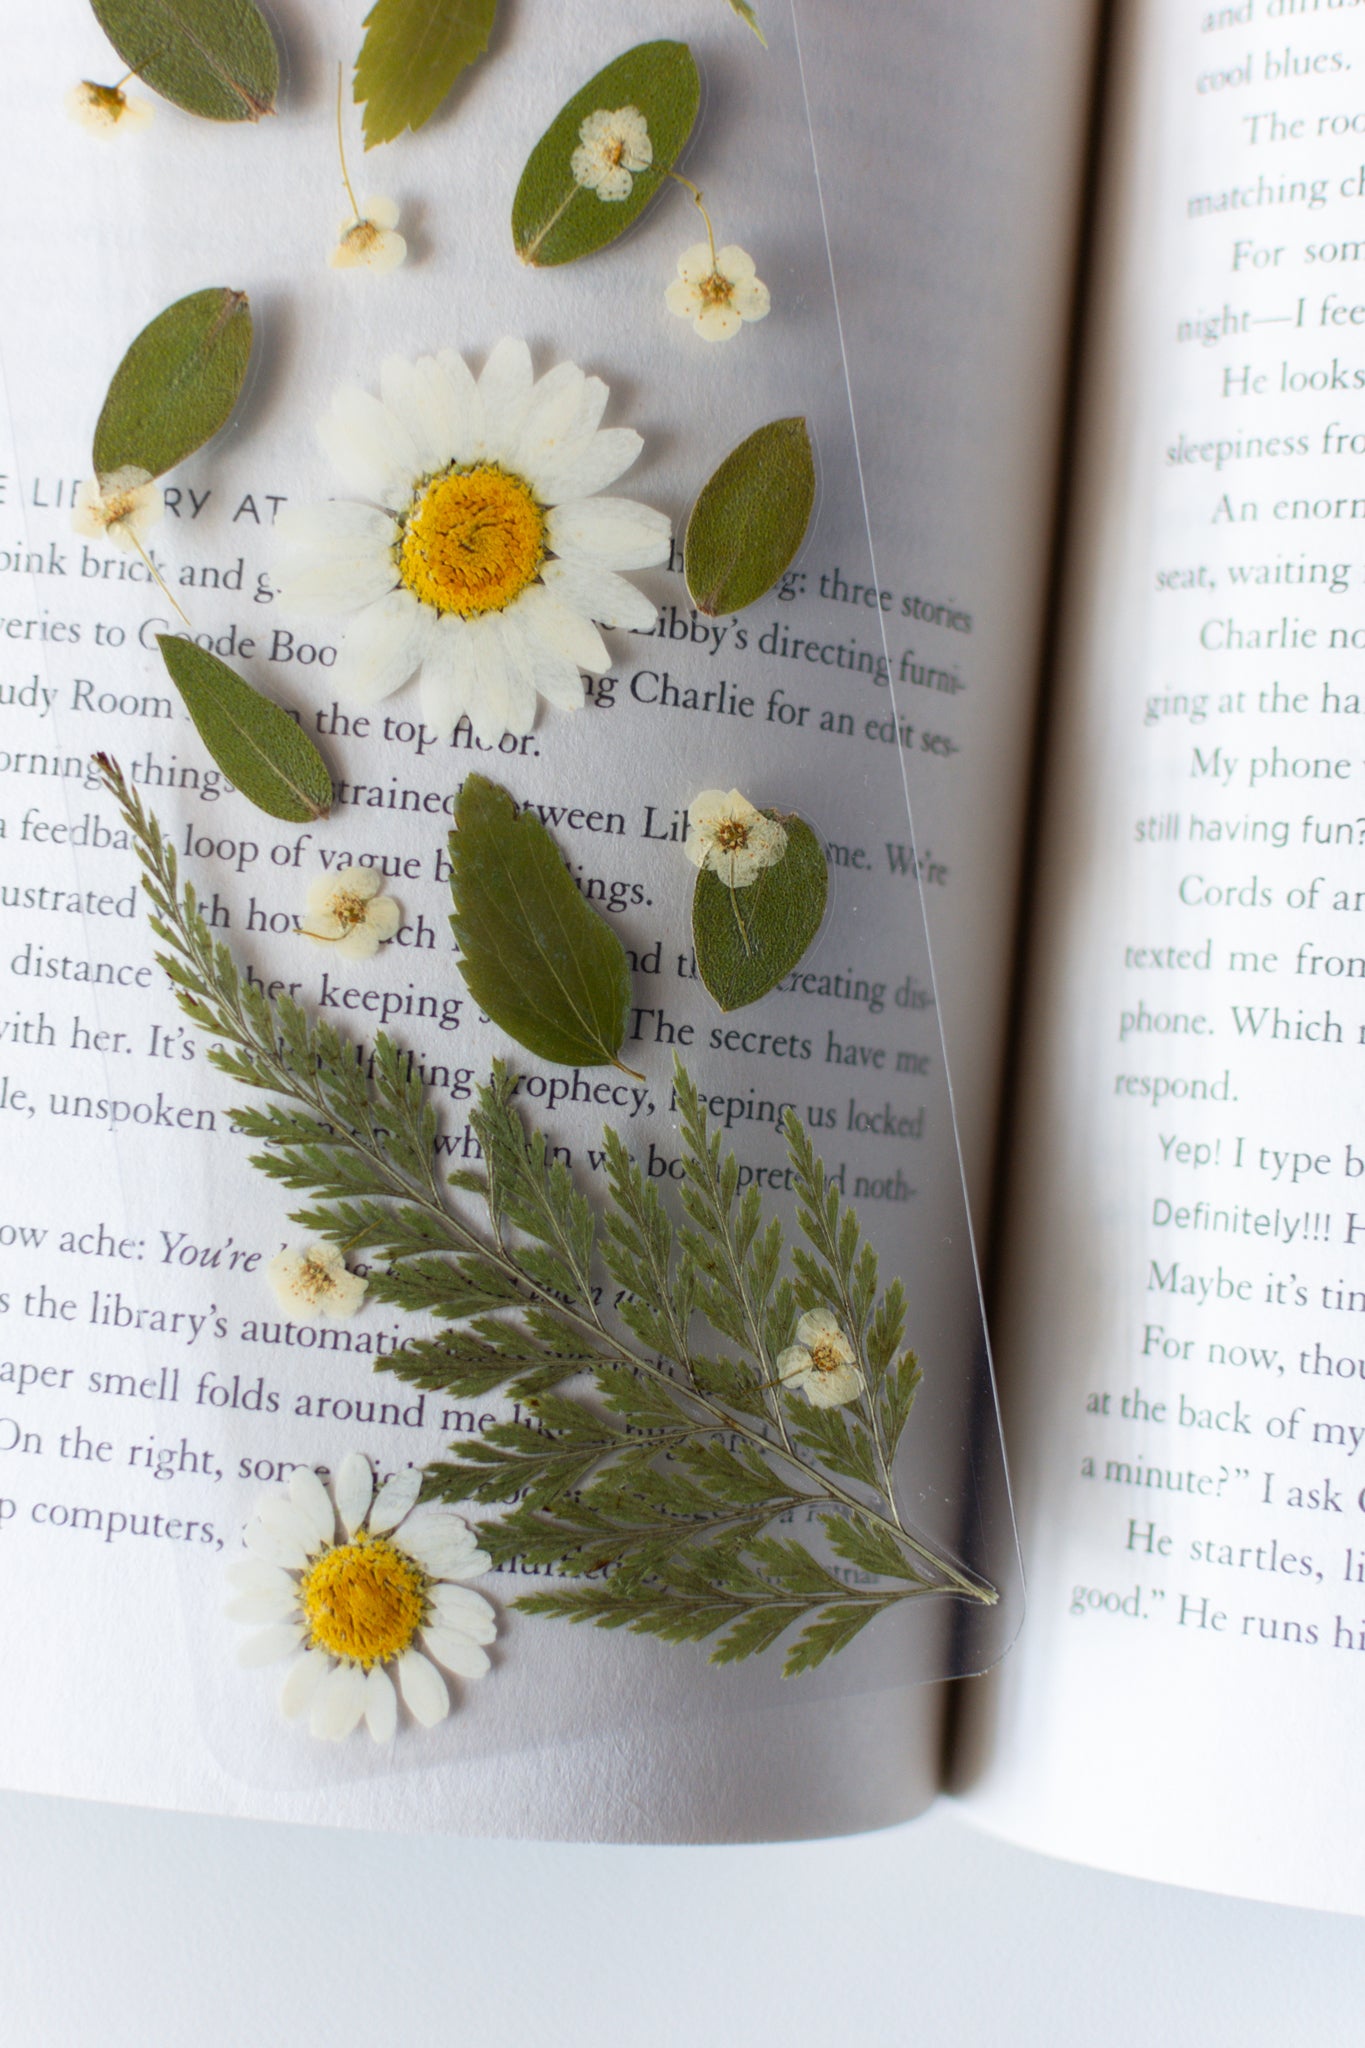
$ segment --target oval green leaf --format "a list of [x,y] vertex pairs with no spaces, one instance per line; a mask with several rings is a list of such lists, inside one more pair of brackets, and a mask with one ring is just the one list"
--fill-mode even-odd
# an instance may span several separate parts
[[[527,264],[545,266],[572,262],[610,245],[634,222],[654,198],[691,133],[700,103],[700,76],[687,44],[661,40],[638,45],[602,69],[561,109],[532,152],[523,171],[513,203],[512,230],[516,250]],[[595,189],[577,183],[571,165],[583,122],[596,111],[614,112],[631,107],[644,117],[653,154],[649,166],[633,175],[627,197],[604,201]]]
[[95,16],[124,62],[149,88],[192,114],[219,121],[255,121],[274,110],[279,81],[279,57],[268,26],[252,0],[91,0]]
[[750,885],[734,890],[714,872],[704,868],[698,875],[693,902],[693,936],[697,969],[704,985],[723,1011],[731,1011],[758,1001],[795,967],[813,940],[824,916],[828,883],[827,861],[815,832],[797,815],[779,817],[787,832],[787,847],[781,859],[761,871]]
[[618,1065],[632,1001],[629,966],[622,943],[582,896],[547,829],[532,810],[519,812],[508,791],[479,774],[469,774],[459,792],[450,840],[452,927],[461,956],[458,964],[472,998],[494,1022],[527,1051],[560,1064],[579,1066]]
[[207,750],[231,783],[261,811],[288,822],[306,823],[328,814],[334,796],[330,775],[318,750],[293,718],[247,683],[215,655],[190,640],[160,633],[156,639],[167,669]]
[[405,130],[417,130],[431,118],[459,77],[486,49],[494,22],[498,0],[377,0],[364,22],[365,36],[354,70],[354,101],[364,107],[363,126],[366,149],[394,139]]
[[727,456],[703,486],[689,519],[684,542],[684,577],[696,609],[710,616],[739,611],[762,597],[782,577],[805,537],[814,503],[815,475],[813,452],[804,417],[777,419],[756,430]]
[[209,288],[174,302],[145,327],[132,343],[114,374],[95,430],[92,463],[100,477],[132,464],[154,477],[162,475],[209,440],[228,420],[241,390],[251,350],[252,322],[247,295],[227,288]]

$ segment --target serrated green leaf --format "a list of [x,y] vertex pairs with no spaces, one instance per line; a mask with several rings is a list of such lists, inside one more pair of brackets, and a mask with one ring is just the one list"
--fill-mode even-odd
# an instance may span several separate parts
[[418,130],[431,118],[463,72],[485,51],[492,31],[498,0],[377,0],[364,21],[365,36],[354,70],[354,101],[364,107],[363,126],[366,149],[392,140],[406,130]]
[[684,541],[684,577],[696,609],[709,616],[740,611],[766,594],[786,571],[805,537],[814,503],[815,475],[813,451],[804,417],[791,417],[768,422],[730,452],[705,483],[690,514]]
[[209,288],[176,301],[145,326],[127,350],[112,379],[95,430],[92,455],[95,470],[101,477],[131,465],[159,477],[198,449],[225,425],[236,403],[245,376],[252,343],[252,319],[246,294],[227,288]]
[[166,666],[209,753],[227,777],[248,800],[267,814],[291,822],[308,822],[328,814],[333,794],[329,772],[317,749],[295,721],[209,651],[179,637],[159,634],[156,639]]
[[729,0],[729,4],[736,15],[748,25],[764,48],[768,47],[765,38],[755,8],[750,4],[750,0]]
[[216,121],[254,121],[273,111],[279,82],[279,57],[266,21],[252,0],[90,0],[97,19],[127,66],[152,90],[191,113]]
[[[692,131],[700,103],[700,76],[690,50],[685,43],[659,40],[637,45],[601,70],[560,110],[532,152],[521,175],[512,208],[512,240],[523,261],[540,267],[572,262],[610,245],[637,219],[658,192]],[[594,188],[577,183],[571,166],[583,123],[593,113],[633,109],[645,119],[651,151],[650,164],[632,175],[629,193],[620,200],[603,199]]]
[[519,814],[509,792],[479,774],[467,776],[456,803],[454,832],[450,835],[452,926],[460,952],[459,966],[472,998],[511,1038],[534,1054],[565,1066],[619,1065],[631,1001],[629,966],[622,943],[582,897],[544,824],[529,810]]
[[814,832],[800,817],[783,817],[788,842],[781,858],[761,871],[750,885],[735,890],[710,868],[699,871],[694,891],[692,924],[697,970],[705,986],[723,1011],[731,1011],[760,1000],[797,964],[814,938],[824,915],[828,883],[826,857]]

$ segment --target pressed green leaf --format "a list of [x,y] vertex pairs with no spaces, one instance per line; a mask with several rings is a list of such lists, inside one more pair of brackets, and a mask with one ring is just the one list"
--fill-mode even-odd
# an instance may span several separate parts
[[776,419],[755,431],[727,455],[702,488],[688,522],[684,545],[684,573],[688,591],[698,610],[710,616],[739,611],[761,598],[782,577],[805,537],[814,503],[815,475],[813,452],[804,417]]
[[364,106],[363,125],[366,149],[394,139],[405,130],[418,130],[431,118],[465,69],[487,49],[499,0],[377,0],[364,22],[365,34],[354,72],[354,100]]
[[180,299],[152,320],[133,341],[114,374],[94,434],[93,465],[101,477],[132,464],[154,477],[163,474],[207,442],[228,421],[242,387],[252,344],[252,320],[246,294],[227,288],[209,288]]
[[273,111],[279,82],[278,54],[268,26],[252,0],[91,0],[94,14],[126,65],[157,93],[193,114],[220,121],[256,120]]
[[[611,244],[638,218],[659,190],[691,133],[700,104],[700,77],[690,50],[685,43],[661,40],[635,46],[596,74],[558,113],[528,158],[513,201],[512,230],[516,251],[527,264],[546,266],[576,261]],[[620,200],[603,199],[594,188],[577,183],[571,166],[584,121],[599,110],[611,113],[632,108],[645,119],[652,155],[649,165],[633,174],[629,193]]]
[[734,12],[750,27],[760,43],[766,48],[767,44],[755,9],[749,0],[729,0],[729,4]]
[[545,826],[530,810],[519,813],[507,791],[479,774],[470,774],[459,793],[450,843],[453,929],[460,952],[459,965],[473,1000],[516,1042],[538,1056],[569,1066],[618,1065],[630,1009],[631,987],[627,956],[618,938],[584,900]]
[[170,635],[156,636],[166,666],[207,749],[227,777],[248,800],[272,816],[292,822],[307,822],[329,813],[333,794],[329,772],[316,747],[288,714],[248,684],[214,654],[190,641]]
[[811,828],[797,815],[781,818],[787,833],[787,848],[780,859],[761,871],[750,885],[734,890],[709,868],[699,872],[693,899],[693,936],[698,974],[722,1010],[730,1011],[757,1001],[797,964],[814,938],[824,915],[827,891],[827,865],[821,845]]

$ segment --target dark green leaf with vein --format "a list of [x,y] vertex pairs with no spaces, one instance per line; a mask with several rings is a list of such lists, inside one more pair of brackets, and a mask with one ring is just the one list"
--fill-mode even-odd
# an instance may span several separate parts
[[[690,135],[700,105],[700,76],[686,43],[655,40],[635,46],[597,73],[559,112],[533,150],[522,173],[513,204],[512,235],[518,253],[526,263],[542,266],[572,262],[606,247],[631,226],[659,191]],[[628,195],[619,201],[603,200],[595,190],[577,184],[570,166],[584,120],[597,111],[615,112],[629,106],[645,118],[653,156],[648,167],[634,174]]]
[[709,616],[740,611],[760,599],[779,581],[803,543],[816,497],[814,457],[804,417],[777,419],[758,429],[728,454],[702,487],[689,519],[684,540],[684,578],[696,609]]
[[198,449],[225,425],[239,397],[249,360],[253,329],[247,295],[227,288],[209,288],[173,302],[136,336],[113,375],[93,436],[92,464],[101,478],[129,465],[159,477]]
[[334,796],[328,768],[311,740],[288,714],[242,679],[218,657],[190,640],[158,633],[157,640],[165,665],[207,750],[225,775],[250,802],[269,815],[296,824],[315,820],[328,814]]
[[192,114],[219,121],[255,121],[274,110],[279,81],[279,57],[266,20],[251,0],[90,0],[97,20],[125,63],[149,88]]
[[622,943],[581,895],[547,829],[530,810],[519,813],[507,791],[477,773],[467,776],[456,803],[456,830],[450,835],[452,926],[460,952],[459,966],[473,1000],[516,1042],[538,1056],[567,1066],[617,1065],[629,1015],[631,992],[629,969]]

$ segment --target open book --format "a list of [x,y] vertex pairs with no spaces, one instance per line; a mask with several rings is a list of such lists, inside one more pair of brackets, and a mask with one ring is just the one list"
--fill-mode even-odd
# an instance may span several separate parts
[[[609,1839],[746,1840],[850,1831],[911,1817],[946,1788],[1013,1840],[1135,1873],[1299,1903],[1365,1909],[1353,1719],[1365,1667],[1365,1497],[1360,1483],[1365,1137],[1352,1123],[1362,819],[1356,815],[1361,485],[1362,31],[1349,10],[1302,0],[1132,0],[1108,13],[1082,0],[757,0],[765,48],[725,0],[518,0],[434,120],[363,161],[349,92],[341,114],[356,195],[342,189],[333,66],[355,56],[361,13],[277,0],[287,85],[269,121],[202,121],[161,102],[145,133],[83,136],[63,116],[66,88],[119,71],[85,8],[15,26],[4,90],[7,190],[24,190],[1,319],[0,962],[0,1755],[11,1787],[281,1819]],[[163,518],[132,546],[108,478],[90,537],[91,434],[123,352],[166,306],[223,285],[250,298],[252,363],[227,430],[155,476]],[[497,927],[475,845],[513,815],[569,876],[629,994],[603,1059],[547,1054],[514,920]],[[692,553],[706,478],[764,422],[802,422],[819,471],[813,520],[743,603],[708,603]],[[292,713],[333,779],[330,814],[266,815],[225,771],[180,649],[198,646]],[[686,44],[705,91],[666,149],[675,103],[585,102],[561,210],[516,227],[536,142],[621,53],[662,35]],[[788,508],[790,465],[719,532],[722,599]],[[496,604],[444,546],[475,485],[502,522]],[[819,1191],[856,1210],[884,1304],[814,1238]],[[723,1267],[751,1188],[788,1280]],[[1018,1570],[972,1234],[994,1282],[992,1331],[1024,1570]],[[561,216],[591,226],[653,192],[618,240],[551,258]],[[703,1111],[740,1183],[705,1214]],[[354,239],[403,263],[329,269],[335,222]],[[425,636],[396,651],[379,614],[412,598]],[[199,1017],[178,1009],[157,953],[199,976]],[[573,1231],[592,1221],[599,1248],[579,1287]],[[780,975],[754,968],[779,924]]]

